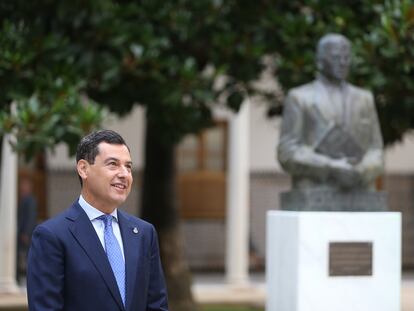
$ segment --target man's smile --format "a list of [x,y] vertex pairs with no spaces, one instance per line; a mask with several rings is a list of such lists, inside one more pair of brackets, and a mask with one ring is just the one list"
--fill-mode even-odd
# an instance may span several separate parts
[[110,185],[112,186],[119,189],[123,190],[127,189],[127,188],[126,184],[122,183],[114,183]]

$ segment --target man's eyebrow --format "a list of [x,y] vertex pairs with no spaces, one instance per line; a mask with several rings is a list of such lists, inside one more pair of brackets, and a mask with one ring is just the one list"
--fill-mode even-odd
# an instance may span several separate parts
[[[107,163],[113,161],[119,162],[121,160],[115,157],[110,157],[106,159],[105,159],[104,163]],[[133,164],[132,161],[126,161],[126,164],[131,165]]]
[[119,159],[114,157],[110,157],[106,159],[105,159],[104,163],[108,163],[109,162],[114,161],[118,162],[119,160]]

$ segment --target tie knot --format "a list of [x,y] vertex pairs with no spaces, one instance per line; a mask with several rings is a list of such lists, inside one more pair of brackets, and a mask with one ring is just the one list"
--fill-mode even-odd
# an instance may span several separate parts
[[102,220],[104,223],[105,227],[111,227],[112,225],[112,220],[113,216],[111,215],[105,214],[100,216],[96,219]]

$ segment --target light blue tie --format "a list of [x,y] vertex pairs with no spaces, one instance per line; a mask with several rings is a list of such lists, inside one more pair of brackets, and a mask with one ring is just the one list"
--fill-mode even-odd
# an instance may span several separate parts
[[125,263],[122,254],[120,246],[113,232],[112,224],[112,220],[113,216],[105,214],[97,218],[103,221],[105,226],[104,231],[104,240],[106,253],[115,277],[122,300],[125,306]]

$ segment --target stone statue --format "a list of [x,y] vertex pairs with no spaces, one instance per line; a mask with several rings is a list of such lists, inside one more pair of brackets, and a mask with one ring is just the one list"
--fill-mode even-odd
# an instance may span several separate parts
[[[372,196],[376,178],[383,172],[383,143],[372,93],[346,82],[351,59],[351,44],[347,38],[339,34],[327,34],[320,39],[317,48],[317,62],[318,74],[314,81],[290,90],[285,101],[280,140],[278,147],[278,158],[283,169],[292,176],[293,192],[282,197],[282,209],[302,209],[297,206],[284,207],[283,203],[295,201],[299,205],[298,196],[304,196],[317,202],[322,202],[322,207],[313,206],[305,209],[331,210],[336,209],[354,210],[360,208],[356,206],[332,208],[326,200],[339,199],[346,205],[356,199],[352,194],[356,194],[370,204]],[[384,209],[384,207],[372,207],[372,209]]]

